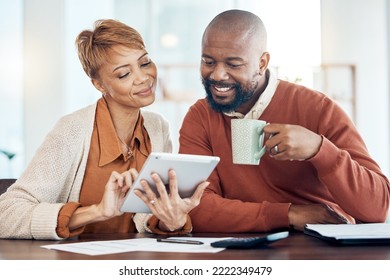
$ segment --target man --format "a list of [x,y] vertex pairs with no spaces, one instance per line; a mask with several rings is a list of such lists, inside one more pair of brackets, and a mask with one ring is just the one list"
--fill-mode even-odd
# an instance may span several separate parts
[[[202,40],[201,74],[207,97],[195,103],[185,117],[180,133],[180,153],[202,154],[219,156],[221,160],[216,169],[209,178],[210,184],[204,193],[200,205],[190,213],[194,232],[262,232],[291,227],[301,231],[307,223],[337,223],[384,222],[389,208],[389,181],[382,173],[378,165],[370,157],[363,141],[350,119],[337,105],[324,95],[304,87],[276,79],[267,68],[271,57],[267,50],[267,34],[261,19],[249,12],[231,9],[216,16],[206,28]],[[235,165],[232,161],[230,122],[232,118],[245,118],[260,119],[269,123],[265,128],[267,153],[262,157],[259,165]]]

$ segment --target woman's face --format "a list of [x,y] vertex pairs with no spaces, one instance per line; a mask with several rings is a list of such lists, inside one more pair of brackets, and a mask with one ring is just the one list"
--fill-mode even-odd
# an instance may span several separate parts
[[99,79],[93,79],[93,83],[97,89],[103,93],[108,103],[114,102],[118,105],[137,109],[149,105],[154,102],[155,96],[155,92],[157,81],[157,68],[150,58],[146,50],[133,49],[119,45],[113,47],[109,52],[109,59],[99,70]]

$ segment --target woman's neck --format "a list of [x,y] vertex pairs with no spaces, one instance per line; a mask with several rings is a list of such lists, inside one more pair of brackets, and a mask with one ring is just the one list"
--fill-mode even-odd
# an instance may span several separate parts
[[115,102],[109,102],[106,98],[106,101],[116,132],[118,136],[123,142],[128,143],[132,137],[135,127],[137,121],[140,113],[140,108],[136,108],[126,107],[119,104]]

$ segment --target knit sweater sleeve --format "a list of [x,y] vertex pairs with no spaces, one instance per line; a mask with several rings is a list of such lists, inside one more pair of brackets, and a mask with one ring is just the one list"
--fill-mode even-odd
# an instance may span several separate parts
[[358,221],[363,222],[385,222],[389,208],[390,194],[390,185],[388,180],[381,170],[377,163],[370,157],[366,147],[362,138],[353,124],[344,112],[335,104],[325,98],[322,106],[321,117],[318,127],[318,134],[324,135],[322,145],[319,151],[314,157],[309,160],[317,170],[319,178],[332,195],[335,201],[341,208],[346,213],[350,215]]
[[152,147],[152,152],[168,152],[168,153],[172,152],[172,141],[170,133],[170,129],[169,122],[161,115],[154,112],[143,110],[142,114],[144,118],[144,125],[149,135],[151,141]]
[[94,113],[94,106],[84,111],[63,117],[46,137],[44,141],[37,151],[29,165],[18,180],[0,198],[0,238],[39,239],[60,239],[56,232],[58,214],[62,206],[72,198],[78,198],[85,167],[90,138]]

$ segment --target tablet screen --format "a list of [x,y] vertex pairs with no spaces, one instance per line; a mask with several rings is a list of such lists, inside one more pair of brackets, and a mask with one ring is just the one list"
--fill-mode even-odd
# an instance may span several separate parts
[[179,195],[183,198],[190,197],[201,182],[206,181],[220,160],[219,157],[213,156],[194,155],[184,154],[160,153],[151,153],[147,159],[126,198],[121,208],[121,212],[144,213],[150,213],[150,209],[148,207],[139,197],[134,194],[134,189],[142,189],[140,182],[143,179],[147,181],[158,197],[158,194],[156,188],[150,175],[153,173],[158,173],[163,182],[168,186],[169,182],[168,173],[171,169],[175,170],[178,186]]

